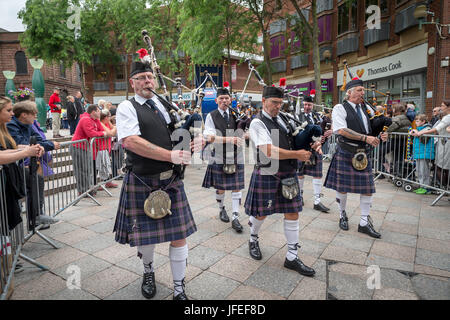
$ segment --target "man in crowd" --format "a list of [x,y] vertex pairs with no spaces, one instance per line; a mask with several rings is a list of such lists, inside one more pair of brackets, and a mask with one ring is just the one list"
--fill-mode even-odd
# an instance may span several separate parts
[[61,100],[59,95],[60,93],[60,89],[59,87],[55,87],[53,93],[50,98],[49,101],[49,105],[51,109],[52,121],[53,138],[59,138],[64,137],[60,134],[61,120],[61,108],[62,110]]

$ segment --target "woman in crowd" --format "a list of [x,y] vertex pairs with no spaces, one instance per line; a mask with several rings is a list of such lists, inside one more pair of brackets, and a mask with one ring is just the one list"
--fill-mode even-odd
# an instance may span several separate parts
[[[103,109],[100,115],[100,122],[105,132],[107,132],[108,138],[103,138],[99,140],[97,145],[98,149],[96,164],[97,171],[99,175],[100,180],[105,181],[110,178],[111,170],[111,156],[110,158],[111,150],[111,137],[115,137],[117,134],[117,130],[115,126],[113,126],[110,120],[111,116],[108,109]],[[104,185],[108,188],[116,188],[119,186],[113,182],[109,182]]]

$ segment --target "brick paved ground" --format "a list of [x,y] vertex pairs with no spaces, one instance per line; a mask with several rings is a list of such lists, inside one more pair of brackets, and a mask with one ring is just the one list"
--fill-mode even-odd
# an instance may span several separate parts
[[[305,184],[305,206],[300,217],[300,259],[317,270],[314,278],[307,278],[283,267],[286,247],[281,214],[267,218],[260,232],[260,241],[263,257],[261,261],[252,260],[248,253],[249,228],[247,224],[248,219],[242,216],[243,234],[235,234],[230,224],[219,221],[214,190],[202,189],[201,184],[205,170],[204,165],[202,169],[191,167],[186,172],[185,187],[199,231],[188,238],[189,254],[186,281],[187,295],[192,299],[317,299],[450,299],[450,203],[446,197],[433,207],[429,206],[436,196],[406,193],[385,180],[378,181],[371,213],[376,229],[381,231],[382,238],[376,240],[357,232],[359,217],[359,195],[349,195],[347,211],[351,229],[346,232],[338,228],[339,217],[333,191],[324,188],[323,203],[331,208],[329,215],[312,210],[313,200],[311,178],[307,178]],[[143,299],[140,290],[143,267],[136,255],[136,249],[115,243],[112,231],[120,189],[114,189],[112,198],[101,192],[95,197],[103,206],[98,206],[90,200],[83,200],[77,206],[69,208],[58,216],[63,221],[42,232],[56,241],[60,248],[55,250],[36,235],[24,245],[22,253],[49,267],[50,271],[44,272],[26,262],[24,272],[16,275],[13,299],[103,299],[112,300]],[[157,245],[155,252],[156,281],[158,293],[154,299],[172,299],[172,283],[168,253],[168,243]],[[66,283],[68,267],[76,265],[81,269],[81,290],[68,290]],[[380,269],[380,289],[368,289],[368,265],[377,265]],[[231,195],[226,193],[226,207],[231,213]],[[248,185],[252,167],[246,166],[246,185]]]

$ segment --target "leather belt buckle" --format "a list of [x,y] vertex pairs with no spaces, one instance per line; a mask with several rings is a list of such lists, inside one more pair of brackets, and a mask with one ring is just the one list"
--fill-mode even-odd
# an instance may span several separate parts
[[172,177],[173,173],[173,170],[167,170],[169,171],[161,172],[159,175],[159,179],[162,180],[166,180]]

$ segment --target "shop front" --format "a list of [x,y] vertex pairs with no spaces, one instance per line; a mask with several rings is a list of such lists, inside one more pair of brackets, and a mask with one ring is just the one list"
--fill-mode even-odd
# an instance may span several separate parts
[[[310,94],[311,90],[315,89],[315,82],[314,80],[306,82],[300,83],[295,83],[295,80],[290,80],[290,84],[286,85],[286,89],[294,95],[297,96],[297,93],[300,92],[305,96]],[[333,78],[322,78],[321,81],[322,99],[325,105],[332,105],[333,87],[334,82]]]
[[[420,112],[425,112],[427,52],[428,46],[427,43],[408,49],[387,57],[356,66],[349,66],[353,75],[359,74],[361,79],[368,90],[366,92],[366,97],[368,101],[372,102],[374,97],[377,104],[386,104],[391,105],[398,102],[413,103],[416,105],[416,110]],[[337,76],[337,83],[339,90],[339,101],[342,102],[345,95],[345,91],[341,91],[344,79],[344,70],[339,70]],[[347,73],[346,82],[351,80]],[[374,86],[375,90],[370,90]]]

